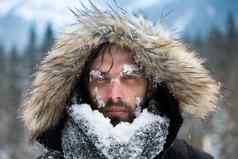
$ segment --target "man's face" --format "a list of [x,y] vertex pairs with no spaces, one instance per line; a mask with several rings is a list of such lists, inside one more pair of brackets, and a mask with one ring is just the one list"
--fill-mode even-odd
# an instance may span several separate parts
[[89,91],[91,99],[93,99],[97,109],[105,116],[110,118],[113,125],[115,125],[121,121],[132,122],[135,117],[135,113],[146,94],[147,82],[142,72],[138,67],[133,61],[131,52],[127,50],[114,46],[110,49],[110,54],[107,50],[103,55],[99,55],[93,62],[90,70],[89,77]]

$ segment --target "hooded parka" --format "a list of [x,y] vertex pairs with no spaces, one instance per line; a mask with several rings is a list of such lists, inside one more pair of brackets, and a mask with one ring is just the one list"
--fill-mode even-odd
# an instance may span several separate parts
[[[64,34],[59,38],[55,46],[41,62],[38,70],[35,74],[34,79],[30,88],[27,92],[22,105],[22,118],[26,127],[30,132],[32,141],[36,140],[46,147],[47,151],[39,158],[50,158],[57,159],[64,158],[62,143],[62,131],[67,123],[68,116],[66,111],[70,104],[76,86],[80,93],[84,93],[78,87],[78,82],[89,57],[93,54],[95,49],[101,45],[107,43],[130,49],[136,54],[133,57],[136,64],[141,65],[144,69],[145,75],[154,85],[159,86],[160,90],[155,96],[161,103],[159,104],[164,106],[162,111],[170,120],[169,132],[162,152],[158,154],[155,158],[168,159],[172,158],[187,159],[208,159],[212,157],[188,145],[185,141],[175,139],[182,122],[182,113],[187,112],[198,118],[205,118],[209,112],[216,110],[216,105],[218,101],[220,85],[211,77],[209,72],[203,65],[203,60],[194,51],[188,50],[184,44],[161,26],[161,24],[154,24],[141,16],[128,14],[125,10],[118,7],[112,7],[106,11],[101,10],[91,3],[91,8],[76,9],[72,11],[75,15],[77,19],[76,23],[66,30]],[[89,148],[93,147],[93,143]]]

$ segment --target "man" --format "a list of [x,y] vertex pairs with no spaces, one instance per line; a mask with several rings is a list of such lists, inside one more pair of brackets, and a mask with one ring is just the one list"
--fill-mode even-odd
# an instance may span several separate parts
[[209,159],[211,156],[189,145],[185,141],[176,139],[177,134],[182,124],[182,112],[188,112],[197,117],[203,118],[211,111],[215,110],[219,92],[219,85],[210,77],[209,73],[202,65],[202,60],[196,56],[194,52],[188,51],[183,44],[176,40],[160,27],[152,24],[141,17],[131,16],[120,9],[102,12],[92,4],[92,10],[87,9],[74,12],[79,22],[59,40],[56,46],[42,62],[36,75],[30,91],[24,101],[22,109],[23,119],[31,134],[31,141],[35,140],[44,145],[47,152],[38,158],[64,158],[68,159],[77,158],[120,158],[167,159],[173,158],[184,159]]

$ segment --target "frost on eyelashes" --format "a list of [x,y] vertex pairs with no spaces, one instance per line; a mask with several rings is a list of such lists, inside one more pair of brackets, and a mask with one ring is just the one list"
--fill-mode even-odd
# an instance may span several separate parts
[[89,74],[90,75],[90,79],[88,80],[92,81],[94,79],[100,79],[100,80],[104,79],[104,77],[101,71],[97,70],[91,70]]
[[136,75],[140,74],[141,70],[137,65],[129,64],[124,64],[122,69],[121,76],[128,75]]

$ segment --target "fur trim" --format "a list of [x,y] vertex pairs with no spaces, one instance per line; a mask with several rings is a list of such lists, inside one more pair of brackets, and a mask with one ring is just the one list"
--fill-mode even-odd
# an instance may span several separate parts
[[196,56],[195,52],[187,50],[185,46],[177,40],[173,38],[159,25],[154,25],[142,17],[138,16],[130,15],[123,10],[117,8],[117,12],[113,9],[103,12],[92,4],[92,9],[85,8],[74,12],[79,22],[73,26],[60,38],[55,47],[45,58],[41,63],[38,71],[35,76],[32,86],[23,103],[22,112],[22,117],[27,127],[35,138],[58,122],[66,106],[67,101],[78,77],[81,73],[83,67],[91,50],[106,41],[117,44],[122,47],[128,47],[136,52],[135,61],[145,67],[146,75],[152,77],[154,82],[166,81],[171,91],[178,100],[183,111],[189,112],[197,117],[203,118],[211,111],[215,110],[218,99],[220,86],[210,76],[208,71],[202,66],[203,60]]

